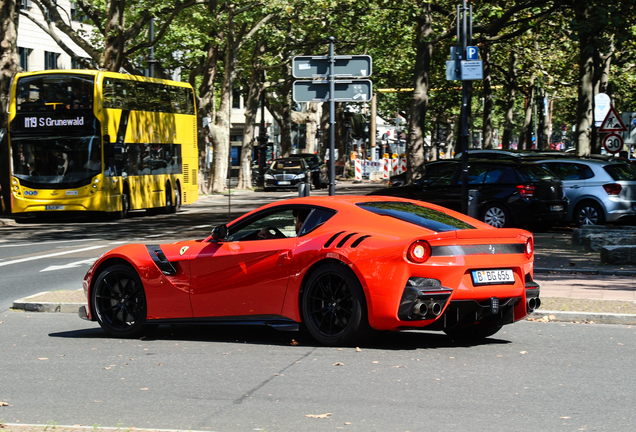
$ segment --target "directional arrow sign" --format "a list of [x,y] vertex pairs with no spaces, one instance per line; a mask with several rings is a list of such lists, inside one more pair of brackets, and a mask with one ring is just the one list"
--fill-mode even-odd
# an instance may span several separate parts
[[[335,56],[334,73],[334,77],[339,77],[352,78],[357,77],[362,78],[371,76],[372,72],[372,60],[370,56],[366,55],[356,55],[348,56],[341,55]],[[293,58],[293,78],[313,78],[328,77],[329,73],[329,56],[297,56]]]
[[[339,102],[361,102],[370,101],[372,94],[372,82],[369,80],[341,80],[335,82],[335,92],[333,100]],[[330,100],[329,81],[295,81],[293,87],[293,100],[296,102],[326,102]]]
[[81,260],[83,261],[78,261],[64,265],[56,265],[50,266],[44,269],[40,270],[40,272],[60,270],[81,267],[79,266],[85,265],[89,265],[93,264],[96,260],[98,258],[91,258],[93,259]]

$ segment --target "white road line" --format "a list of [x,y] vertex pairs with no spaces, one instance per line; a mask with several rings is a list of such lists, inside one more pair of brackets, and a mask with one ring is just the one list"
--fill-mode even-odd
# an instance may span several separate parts
[[30,243],[26,243],[10,244],[0,245],[0,248],[13,247],[31,246],[38,245],[57,244],[60,243],[79,242],[90,241],[99,241],[102,239],[85,238],[83,239],[72,240],[60,241],[36,242]]
[[97,259],[98,258],[93,258],[85,260],[84,260],[71,263],[64,265],[58,265],[50,266],[44,269],[40,270],[40,272],[51,271],[67,269],[80,267],[81,265],[86,264],[90,265],[94,263]]
[[36,256],[18,259],[12,260],[5,262],[0,262],[0,267],[6,266],[8,265],[38,260],[45,258],[47,258],[65,255],[101,248],[107,247],[107,245],[100,245],[98,246],[93,246],[74,250],[43,255]]

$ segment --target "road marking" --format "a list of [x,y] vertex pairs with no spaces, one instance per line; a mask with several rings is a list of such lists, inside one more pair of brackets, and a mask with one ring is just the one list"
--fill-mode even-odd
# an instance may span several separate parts
[[0,245],[0,248],[13,247],[31,246],[38,245],[54,244],[63,243],[75,242],[92,241],[99,241],[102,239],[85,238],[83,239],[72,240],[60,241],[36,242],[30,243],[8,244],[4,245]]
[[79,267],[84,264],[86,264],[90,265],[94,263],[97,259],[98,258],[91,258],[93,259],[89,259],[75,262],[64,265],[58,265],[50,266],[44,269],[40,270],[40,272],[51,271],[66,269],[75,268]]
[[0,267],[6,266],[8,265],[38,260],[45,258],[47,258],[65,255],[101,248],[107,247],[109,245],[101,245],[99,246],[93,246],[74,250],[43,255],[35,256],[31,257],[12,260],[5,262],[0,262]]

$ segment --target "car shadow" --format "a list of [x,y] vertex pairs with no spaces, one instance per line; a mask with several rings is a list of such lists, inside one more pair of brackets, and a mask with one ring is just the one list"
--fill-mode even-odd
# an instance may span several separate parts
[[[310,347],[314,348],[323,346],[317,343],[306,332],[300,331],[284,332],[265,326],[219,325],[161,325],[157,329],[138,339],[150,341],[179,341],[233,343],[244,343],[258,345],[268,345]],[[460,339],[454,339],[441,332],[415,331],[404,331],[402,332],[379,332],[371,339],[357,345],[359,348],[402,351],[407,350],[453,348],[466,348],[484,345],[498,345],[512,343],[507,340],[494,337],[470,340]],[[100,327],[92,329],[84,329],[53,333],[49,333],[49,337],[80,339],[117,339],[106,334]]]

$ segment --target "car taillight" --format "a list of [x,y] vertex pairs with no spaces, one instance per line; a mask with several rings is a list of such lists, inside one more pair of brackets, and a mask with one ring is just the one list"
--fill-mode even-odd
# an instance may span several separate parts
[[429,243],[423,240],[419,240],[411,244],[407,252],[407,257],[409,261],[416,263],[423,263],[428,260],[431,254],[431,247]]
[[611,183],[613,184],[607,184],[603,185],[603,187],[609,196],[610,195],[619,195],[622,189],[622,185],[615,183]]
[[535,186],[533,185],[516,185],[517,189],[520,195],[524,198],[531,198],[534,196]]
[[533,255],[534,248],[533,244],[533,240],[532,238],[528,238],[527,242],[526,240],[525,251],[525,255],[527,259],[530,259]]

